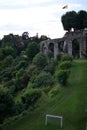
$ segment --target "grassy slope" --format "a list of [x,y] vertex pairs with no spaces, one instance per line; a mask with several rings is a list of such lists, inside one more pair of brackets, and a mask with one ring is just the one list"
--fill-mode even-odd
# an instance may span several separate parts
[[87,107],[87,61],[80,61],[74,63],[74,68],[73,66],[71,74],[70,76],[69,83],[68,87],[62,88],[58,91],[60,91],[55,97],[51,98],[47,98],[45,102],[41,101],[41,107],[37,109],[35,113],[27,115],[26,117],[21,120],[17,122],[8,129],[11,130],[60,130],[60,128],[56,121],[56,120],[53,119],[53,123],[52,121],[47,125],[49,126],[45,126],[45,115],[46,113],[59,115],[63,115],[64,117],[64,121],[63,128],[61,129],[66,130],[84,130],[85,128],[86,118],[87,114],[86,114],[85,110]]

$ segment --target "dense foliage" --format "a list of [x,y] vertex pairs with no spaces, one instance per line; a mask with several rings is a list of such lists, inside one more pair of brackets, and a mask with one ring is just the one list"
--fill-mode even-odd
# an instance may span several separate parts
[[[56,84],[61,84],[61,79],[63,79],[63,80],[62,84],[65,85],[69,76],[69,74],[67,77],[66,73],[63,74],[59,76],[60,70],[62,68],[61,72],[65,72],[64,68],[65,69],[68,69],[71,65],[72,57],[63,54],[60,56],[58,56],[60,60],[56,59],[53,58],[53,55],[49,54],[49,55],[44,54],[40,52],[40,42],[47,39],[47,37],[42,35],[39,39],[37,36],[33,37],[29,37],[29,34],[25,31],[22,35],[22,36],[10,34],[4,37],[0,42],[0,124],[5,122],[9,118],[16,116],[18,117],[19,115],[25,111],[30,111],[34,109],[35,109],[36,102],[41,98],[44,93],[48,94],[48,93],[55,85]],[[56,77],[55,75],[56,72]]]
[[78,12],[72,11],[68,12],[61,17],[61,19],[64,29],[65,30],[70,31],[73,27],[74,30],[78,30],[87,28],[87,12],[83,10],[82,10]]

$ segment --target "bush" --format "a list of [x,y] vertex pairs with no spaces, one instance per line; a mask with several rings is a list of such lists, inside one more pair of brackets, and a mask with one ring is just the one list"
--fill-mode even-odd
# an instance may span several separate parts
[[68,83],[67,82],[69,75],[70,71],[68,70],[59,70],[56,75],[56,77],[59,83],[64,86]]
[[36,78],[33,83],[34,85],[34,87],[49,86],[51,86],[53,83],[53,78],[51,74],[50,73],[42,72],[36,77]]
[[49,50],[47,53],[47,55],[49,59],[54,58],[53,52]]
[[17,102],[15,105],[15,114],[17,115],[24,111],[25,109],[25,105],[20,101],[21,102]]
[[53,87],[49,92],[48,94],[50,98],[51,97],[56,96],[60,91],[60,87],[58,85],[57,87]]
[[71,66],[72,65],[70,61],[64,61],[60,63],[59,66],[60,69],[69,69]]
[[16,75],[16,79],[18,79],[22,78],[23,74],[24,76],[25,71],[22,67],[19,71],[17,71]]
[[62,53],[61,53],[57,55],[57,60],[60,61],[61,61],[61,59],[64,54]]
[[36,67],[35,65],[33,65],[29,66],[29,69],[27,70],[30,75],[32,75],[33,71],[35,71]]
[[52,74],[54,73],[55,68],[53,64],[48,64],[44,69],[44,71],[48,72]]
[[23,104],[25,104],[26,110],[29,106],[33,106],[35,104],[38,99],[38,97],[39,99],[41,95],[41,91],[37,89],[31,89],[27,90],[24,94],[25,95],[22,95],[21,99]]
[[0,80],[3,80],[3,78],[7,78],[8,80],[12,78],[12,70],[9,68],[5,68],[7,69],[2,69],[4,70],[0,71]]
[[13,113],[14,104],[15,104],[14,100],[12,96],[6,88],[0,87],[0,123],[3,123],[4,119],[9,116],[11,116]]
[[[30,76],[26,73],[23,74],[23,75],[20,73],[19,72],[17,76],[19,77],[16,78],[14,83],[15,87],[15,91],[18,91],[23,89],[26,88],[28,83],[30,79]],[[20,74],[21,74],[21,75],[20,76]]]
[[46,55],[42,53],[38,53],[34,58],[33,60],[33,64],[36,65],[37,68],[42,69],[48,64],[48,60]]
[[62,54],[61,60],[64,61],[72,61],[73,60],[72,56],[65,54],[63,56]]
[[29,44],[26,51],[27,55],[28,56],[30,60],[32,60],[34,56],[38,53],[39,53],[40,48],[39,50],[39,44],[35,43],[37,42],[32,42],[30,43]]
[[19,70],[20,68],[24,68],[28,65],[26,60],[23,60],[19,62],[15,67],[16,70]]
[[28,69],[27,71],[30,76],[34,75],[39,73],[39,70],[38,69],[35,65],[31,64]]

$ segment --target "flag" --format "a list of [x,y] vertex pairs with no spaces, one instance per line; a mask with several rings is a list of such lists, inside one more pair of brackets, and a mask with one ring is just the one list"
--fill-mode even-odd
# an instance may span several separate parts
[[63,9],[67,9],[68,7],[68,5],[66,5],[61,8]]

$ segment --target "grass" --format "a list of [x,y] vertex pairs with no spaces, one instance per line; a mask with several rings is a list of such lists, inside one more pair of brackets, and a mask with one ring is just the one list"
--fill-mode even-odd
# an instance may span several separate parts
[[48,112],[48,114],[61,115],[64,117],[63,123],[63,127],[62,130],[84,130],[87,118],[87,114],[86,114],[85,110],[87,107],[87,61],[83,60],[84,61],[78,60],[80,61],[75,61],[72,68],[71,73],[69,80],[69,85],[68,83],[67,87],[61,87],[59,90],[58,94],[57,94],[51,98],[47,97],[49,96],[44,96],[45,99],[42,98],[39,102],[40,102],[40,106],[38,107],[37,108],[34,113],[28,114],[23,118],[22,119],[15,122],[9,126],[8,127],[6,130],[60,130],[60,126],[59,126],[57,121],[54,119],[50,119],[49,123],[46,127],[45,124],[45,116]]

